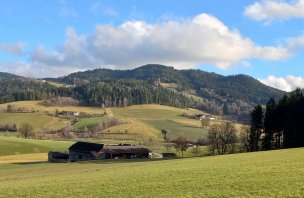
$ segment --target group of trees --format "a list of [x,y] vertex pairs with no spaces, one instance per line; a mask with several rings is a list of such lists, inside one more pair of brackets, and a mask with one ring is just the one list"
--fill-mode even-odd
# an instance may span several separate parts
[[0,122],[0,131],[5,131],[16,132],[17,130],[17,125],[12,123],[1,124]]
[[261,105],[257,105],[251,113],[251,123],[250,128],[248,134],[248,151],[268,150],[272,149],[283,148],[304,147],[304,127],[303,123],[304,119],[304,97],[303,93],[300,89],[296,89],[296,90],[290,93],[285,95],[276,103],[275,98],[270,98],[266,106],[266,110],[264,111]]
[[136,104],[147,104],[154,103],[171,106],[180,107],[190,107],[194,100],[181,93],[158,86],[155,86],[148,82],[137,80],[128,79],[122,80],[109,80],[87,81],[76,86],[56,87],[52,86],[46,82],[38,81],[30,79],[0,79],[0,103],[6,103],[15,101],[32,100],[44,100],[44,104],[48,106],[57,105],[55,106],[70,105],[79,105],[105,107],[124,107]]
[[211,154],[218,154],[220,155],[229,153],[233,153],[235,152],[236,144],[237,140],[238,140],[235,126],[232,123],[228,122],[224,122],[226,123],[217,124],[213,124],[210,128],[208,134],[207,141],[208,139],[209,149]]
[[170,106],[183,107],[189,107],[191,104],[191,99],[180,93],[175,92],[171,90],[166,89],[162,87],[153,86],[143,81],[133,80],[109,80],[105,81],[92,81],[83,85],[78,86],[73,88],[73,92],[74,98],[78,99],[81,104],[90,106],[111,107],[125,107],[130,105],[141,104],[149,104],[154,103],[166,105]]
[[[197,142],[189,141],[189,139],[185,136],[179,136],[175,139],[176,140],[170,141],[174,143],[174,147],[176,151],[180,151],[183,157],[183,153],[189,148],[187,147],[193,146],[192,153],[197,154],[200,152],[200,145],[207,145],[209,149],[210,154],[213,155],[222,155],[236,152],[237,148],[237,144],[239,141],[238,135],[237,134],[237,130],[234,124],[230,122],[223,122],[219,123],[216,123],[212,124],[209,128],[208,134],[206,139],[198,140]],[[165,130],[161,130],[165,138],[167,134],[168,132]]]
[[44,100],[43,103],[43,105],[48,106],[75,106],[79,105],[79,101],[70,97],[59,97],[61,96],[53,98],[52,98],[48,100]]
[[22,78],[2,79],[0,75],[0,103],[6,103],[15,101],[32,100],[44,100],[58,96],[70,96],[71,92],[68,88],[51,86],[50,84],[35,80]]

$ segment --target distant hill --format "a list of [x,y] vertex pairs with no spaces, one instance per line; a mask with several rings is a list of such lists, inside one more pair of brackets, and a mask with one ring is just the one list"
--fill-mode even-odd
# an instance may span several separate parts
[[147,83],[151,86],[158,86],[183,94],[192,100],[192,103],[194,107],[217,114],[221,114],[238,116],[240,118],[248,115],[248,113],[255,104],[266,104],[270,97],[273,97],[279,99],[285,92],[265,85],[250,76],[240,74],[240,75],[225,76],[200,70],[196,70],[192,69],[188,70],[178,70],[171,67],[160,65],[151,65],[146,65],[130,70],[122,70],[96,69],[88,71],[73,73],[69,75],[55,79],[48,79],[50,80],[77,86],[85,84],[94,81],[110,82],[117,81],[123,84],[129,82],[130,80]]
[[21,78],[23,77],[12,74],[4,72],[0,72],[0,79],[10,79],[17,78]]
[[[266,104],[271,96],[279,100],[285,92],[272,88],[261,83],[257,80],[247,75],[241,75],[226,76],[194,69],[186,70],[178,70],[168,66],[151,64],[146,65],[130,70],[121,70],[99,69],[73,73],[69,75],[57,78],[47,78],[46,81],[30,79],[17,81],[13,74],[2,74],[8,82],[10,78],[15,79],[14,83],[6,83],[11,88],[0,91],[0,102],[5,102],[19,100],[45,99],[56,96],[65,96],[72,97],[79,100],[82,105],[111,107],[112,106],[123,106],[135,104],[147,104],[154,103],[180,107],[191,107],[206,111],[214,114],[232,116],[239,119],[248,119],[248,115],[255,104]],[[48,82],[55,82],[62,83],[66,86],[57,87]]]
[[[249,102],[265,104],[270,97],[280,98],[285,92],[265,85],[250,76],[244,75],[223,76],[215,73],[211,73],[199,70],[177,70],[172,67],[169,67],[161,65],[145,65],[132,70],[121,70],[99,69],[81,72],[73,73],[67,76],[52,80],[69,84],[80,84],[84,82],[93,80],[97,81],[129,79],[142,80],[151,83],[175,83],[179,91],[191,92],[190,89],[196,91],[196,95],[200,95],[204,97],[211,97],[212,95],[216,95],[224,97],[228,99],[241,99]],[[211,93],[204,93],[209,92]]]

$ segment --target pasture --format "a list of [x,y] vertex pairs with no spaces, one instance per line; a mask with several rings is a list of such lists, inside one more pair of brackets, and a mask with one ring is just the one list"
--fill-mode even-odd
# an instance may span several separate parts
[[[158,142],[163,141],[163,136],[160,131],[163,129],[169,130],[172,134],[172,138],[175,138],[180,135],[185,135],[189,137],[189,139],[194,140],[205,137],[208,129],[206,128],[202,128],[199,120],[190,119],[180,116],[184,113],[189,114],[197,114],[203,112],[193,109],[185,109],[153,104],[147,105],[135,105],[124,108],[110,108],[114,117],[128,121],[128,124],[119,125],[106,129],[105,132],[104,139],[111,141],[116,140],[121,141],[125,140],[140,143],[146,142],[151,139]],[[0,118],[1,122],[12,123],[16,120],[20,123],[27,122],[34,125],[35,130],[41,130],[48,127],[57,129],[66,126],[67,120],[44,115],[42,113],[55,113],[56,110],[61,111],[73,111],[82,112],[90,115],[92,117],[86,118],[82,118],[72,127],[75,129],[83,128],[107,119],[107,116],[101,116],[105,110],[98,107],[90,107],[68,106],[59,107],[51,106],[43,106],[40,101],[21,101],[4,104],[0,104],[0,109],[5,109],[8,104],[22,108],[37,110],[41,113],[4,113],[0,114]]]
[[27,139],[19,138],[12,136],[8,137],[4,136],[0,136],[0,156],[14,155],[21,154],[42,153],[46,153],[51,150],[62,151],[66,151],[69,146],[73,144],[73,142],[65,141],[59,141],[41,140]]
[[0,197],[300,197],[304,197],[304,148],[291,149],[262,152],[236,154],[221,156],[215,156],[199,158],[180,158],[168,160],[143,160],[99,161],[59,164],[54,164],[44,163],[40,164],[34,163],[32,164],[28,163],[0,164]]
[[15,124],[18,126],[23,123],[27,123],[31,124],[36,132],[42,131],[44,129],[57,130],[62,128],[66,126],[67,125],[67,121],[65,120],[50,116],[40,113],[0,113],[0,123],[3,124]]
[[76,122],[77,123],[73,125],[74,130],[75,129],[83,129],[85,127],[89,127],[93,125],[103,121],[109,118],[107,117],[109,116],[94,116],[92,117],[81,118],[80,121]]

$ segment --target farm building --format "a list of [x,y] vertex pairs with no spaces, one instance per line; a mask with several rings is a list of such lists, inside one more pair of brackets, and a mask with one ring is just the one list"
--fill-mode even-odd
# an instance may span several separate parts
[[63,111],[58,113],[60,114],[58,115],[65,116],[79,116],[80,112],[68,111]]
[[86,142],[78,142],[69,147],[69,161],[75,161],[90,160],[99,159],[97,158],[96,157],[96,153],[100,152],[103,148],[104,146],[103,144],[99,144]]
[[69,148],[69,161],[80,161],[87,160],[108,159],[123,159],[144,158],[148,158],[150,153],[149,149],[140,146],[130,145],[121,144],[117,145],[104,146],[103,144],[99,144],[86,142],[78,142],[74,144]]
[[48,161],[51,162],[67,162],[69,159],[69,154],[65,153],[57,152],[50,151],[48,154]]
[[145,148],[146,147],[127,145],[128,146],[122,145],[116,145],[112,146],[105,146],[99,153],[101,159],[124,159],[143,158],[148,158],[150,153],[149,149]]

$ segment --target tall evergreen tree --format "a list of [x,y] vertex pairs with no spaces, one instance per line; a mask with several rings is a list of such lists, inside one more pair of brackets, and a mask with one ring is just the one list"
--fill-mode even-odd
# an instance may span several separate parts
[[284,131],[284,147],[288,148],[304,146],[303,132],[304,130],[303,122],[304,118],[304,108],[303,101],[304,97],[302,92],[300,89],[296,89],[296,90],[290,93],[287,98],[287,102],[285,102],[284,110],[283,113],[285,113],[280,115],[283,116],[286,121],[285,120]]
[[249,143],[250,151],[257,151],[259,150],[259,146],[260,138],[263,128],[263,119],[264,115],[263,110],[261,105],[257,105],[251,113],[251,122],[249,138]]
[[265,150],[270,150],[272,147],[273,134],[275,133],[276,129],[276,118],[275,114],[276,106],[275,99],[271,97],[266,106],[266,108],[264,120],[264,136],[262,140],[262,148]]

